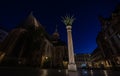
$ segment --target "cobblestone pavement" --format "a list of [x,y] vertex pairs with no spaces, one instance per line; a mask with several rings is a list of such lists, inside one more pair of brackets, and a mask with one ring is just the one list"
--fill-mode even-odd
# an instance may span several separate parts
[[115,71],[113,70],[88,70],[80,69],[76,72],[68,72],[68,70],[64,70],[54,69],[46,69],[32,68],[28,68],[18,67],[20,68],[14,67],[0,67],[0,76],[120,76],[120,70]]

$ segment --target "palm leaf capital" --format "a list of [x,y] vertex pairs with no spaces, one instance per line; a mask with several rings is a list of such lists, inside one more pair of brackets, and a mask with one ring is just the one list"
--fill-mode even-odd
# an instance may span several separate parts
[[74,16],[70,16],[66,15],[66,16],[61,18],[63,19],[62,22],[67,26],[71,26],[73,23],[75,19]]

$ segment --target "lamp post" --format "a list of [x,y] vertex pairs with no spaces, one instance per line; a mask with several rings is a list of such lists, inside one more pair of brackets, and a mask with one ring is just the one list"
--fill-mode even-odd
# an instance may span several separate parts
[[67,16],[63,17],[63,22],[66,26],[68,39],[68,53],[69,57],[68,70],[71,71],[77,71],[77,70],[74,57],[73,45],[72,36],[72,32],[71,34],[72,30],[72,24],[75,19],[75,18],[72,17],[74,16],[69,17],[71,16]]

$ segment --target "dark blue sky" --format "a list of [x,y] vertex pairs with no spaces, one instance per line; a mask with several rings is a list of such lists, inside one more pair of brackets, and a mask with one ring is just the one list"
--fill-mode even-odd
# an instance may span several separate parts
[[55,26],[58,25],[58,30],[60,34],[60,36],[62,40],[67,42],[67,37],[65,25],[61,22],[61,16],[65,16],[67,14],[74,15],[76,19],[73,24],[73,37],[74,49],[75,53],[90,53],[97,47],[96,42],[96,37],[98,33],[100,30],[100,24],[98,18],[99,15],[101,15],[105,17],[109,17],[117,4],[118,4],[119,0],[3,0],[5,1],[0,1],[0,26],[1,26],[9,31],[15,27],[23,20],[28,16],[31,11],[33,11],[34,16],[36,17],[50,35],[51,34],[55,31]]

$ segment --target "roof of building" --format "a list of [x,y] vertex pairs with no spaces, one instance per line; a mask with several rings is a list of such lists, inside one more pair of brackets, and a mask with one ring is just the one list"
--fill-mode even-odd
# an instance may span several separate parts
[[29,28],[27,27],[33,26],[36,30],[36,28],[40,28],[44,29],[42,25],[40,23],[32,13],[32,11],[27,18],[20,23],[18,27]]
[[21,22],[18,27],[19,28],[24,28],[30,30],[28,29],[32,30],[31,29],[42,31],[40,32],[45,33],[42,35],[46,36],[50,41],[51,39],[51,38],[49,34],[47,33],[42,25],[41,23],[40,25],[40,23],[32,13],[33,12],[31,12],[26,19]]

